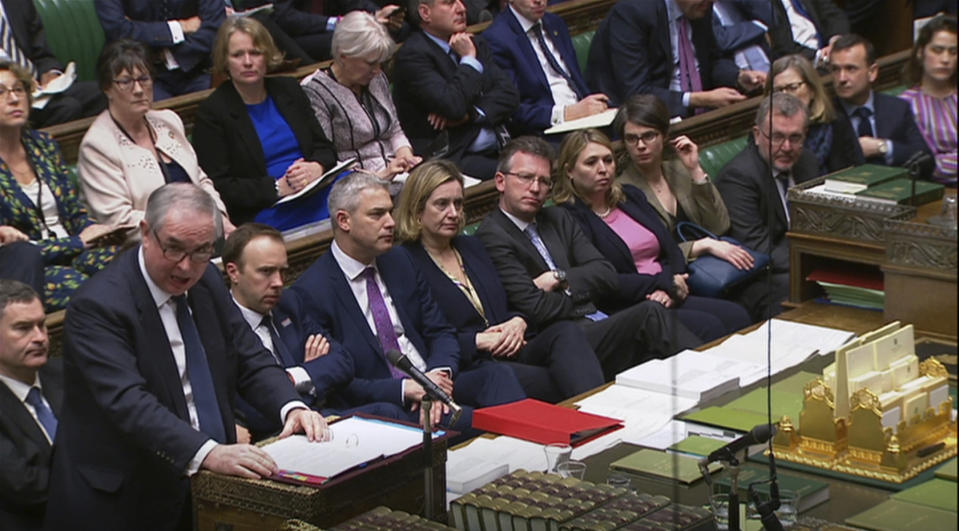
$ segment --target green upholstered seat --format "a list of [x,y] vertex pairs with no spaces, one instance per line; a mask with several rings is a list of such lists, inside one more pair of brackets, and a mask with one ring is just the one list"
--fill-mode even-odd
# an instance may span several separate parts
[[747,135],[716,145],[700,148],[700,163],[703,169],[710,177],[715,182],[721,168],[746,147],[748,135]]
[[577,57],[577,61],[581,71],[585,73],[588,59],[589,51],[596,30],[582,33],[571,37],[572,41]]
[[44,25],[46,39],[54,55],[65,64],[71,61],[76,62],[78,79],[96,81],[96,61],[105,43],[105,36],[94,6],[94,0],[33,0]]
[[909,87],[906,85],[897,85],[881,91],[883,93],[892,96],[898,96]]

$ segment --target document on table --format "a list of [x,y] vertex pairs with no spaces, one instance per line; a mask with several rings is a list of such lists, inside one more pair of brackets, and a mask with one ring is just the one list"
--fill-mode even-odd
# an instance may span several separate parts
[[[351,417],[331,424],[330,429],[333,434],[332,440],[323,442],[309,442],[305,436],[296,435],[275,441],[262,447],[274,460],[282,471],[298,473],[327,479],[352,468],[379,458],[398,454],[422,442],[423,438],[422,432],[419,428],[380,420],[357,417]],[[444,432],[437,432],[434,437],[442,435]]]

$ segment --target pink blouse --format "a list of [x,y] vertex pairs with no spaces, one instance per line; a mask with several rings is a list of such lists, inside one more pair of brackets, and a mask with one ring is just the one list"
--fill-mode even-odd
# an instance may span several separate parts
[[658,260],[660,252],[660,246],[655,234],[629,216],[619,208],[614,208],[603,220],[624,242],[630,251],[638,273],[643,274],[654,275],[662,272],[662,267]]

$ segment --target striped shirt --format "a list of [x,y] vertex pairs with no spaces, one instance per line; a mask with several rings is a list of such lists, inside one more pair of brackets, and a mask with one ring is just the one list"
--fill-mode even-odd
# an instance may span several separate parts
[[934,178],[943,183],[955,185],[957,181],[957,126],[957,96],[955,92],[944,98],[936,98],[925,93],[917,86],[903,92],[900,97],[910,103],[918,126],[926,142],[935,156],[936,164]]

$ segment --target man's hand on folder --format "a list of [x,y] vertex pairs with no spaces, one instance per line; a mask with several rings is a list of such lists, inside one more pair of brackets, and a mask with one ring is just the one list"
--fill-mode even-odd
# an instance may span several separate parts
[[277,465],[267,453],[258,447],[247,444],[217,444],[209,453],[201,464],[201,468],[223,474],[254,479],[269,477],[278,471]]

